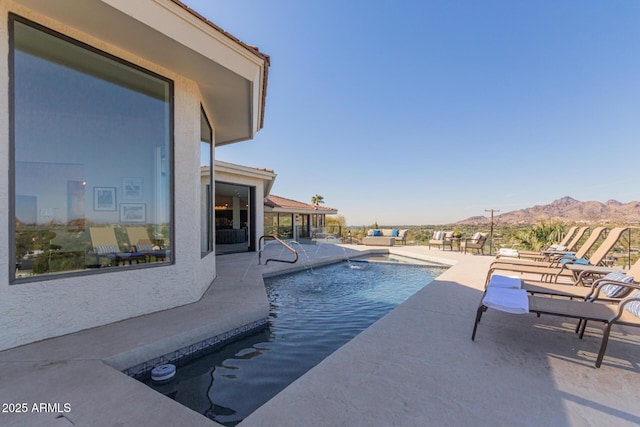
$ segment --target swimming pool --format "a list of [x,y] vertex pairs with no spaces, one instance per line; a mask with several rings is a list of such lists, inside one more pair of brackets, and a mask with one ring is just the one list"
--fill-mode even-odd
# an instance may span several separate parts
[[358,262],[350,261],[264,280],[270,304],[268,328],[179,367],[175,379],[165,385],[147,384],[182,404],[224,425],[234,426],[283,389],[340,347],[441,274],[447,268],[433,265],[414,265],[383,262]]

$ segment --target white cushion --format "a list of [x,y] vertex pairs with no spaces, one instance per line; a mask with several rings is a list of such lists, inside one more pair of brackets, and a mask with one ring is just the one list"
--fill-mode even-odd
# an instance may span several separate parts
[[565,246],[557,244],[552,244],[554,245],[549,246],[548,250],[557,251],[566,251],[568,248]]
[[515,249],[509,248],[500,248],[499,250],[499,254],[502,256],[514,257],[518,257],[519,255],[519,251]]

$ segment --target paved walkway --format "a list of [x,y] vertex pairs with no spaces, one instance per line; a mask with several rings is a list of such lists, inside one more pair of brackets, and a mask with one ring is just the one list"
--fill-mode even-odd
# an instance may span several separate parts
[[[573,322],[548,316],[516,315],[490,311],[484,315],[475,343],[469,339],[487,268],[492,258],[413,246],[391,248],[391,252],[455,264],[443,275],[322,362],[242,422],[240,426],[445,426],[545,425],[560,426],[604,425],[628,426],[640,424],[640,331],[632,328],[615,328],[602,369],[594,369],[593,364],[599,345],[600,330],[591,327],[582,341],[572,333]],[[163,396],[119,371],[179,348],[266,317],[268,307],[261,276],[353,256],[371,247],[322,245],[305,247],[296,265],[272,263],[258,267],[256,253],[218,256],[218,278],[200,302],[1,352],[0,353],[0,404],[27,403],[27,413],[0,413],[0,425],[23,426],[213,426],[217,424]],[[33,403],[60,404],[61,413],[35,412]]]

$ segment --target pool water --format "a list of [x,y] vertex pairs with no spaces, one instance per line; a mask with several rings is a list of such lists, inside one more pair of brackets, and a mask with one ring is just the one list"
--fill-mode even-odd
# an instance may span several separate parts
[[442,264],[436,263],[432,261],[426,261],[395,254],[371,254],[361,257],[351,259],[350,262],[363,262],[392,263],[418,265],[447,268],[447,266]]
[[367,262],[346,262],[265,280],[270,306],[268,327],[260,332],[232,343],[212,353],[178,367],[175,380],[163,385],[150,384],[153,388],[186,406],[224,425],[234,426],[286,387],[388,312],[425,286],[444,271],[444,267]]

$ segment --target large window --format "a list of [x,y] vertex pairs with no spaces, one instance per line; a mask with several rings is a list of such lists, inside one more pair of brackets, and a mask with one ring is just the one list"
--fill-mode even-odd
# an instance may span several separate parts
[[26,280],[55,274],[166,263],[172,260],[172,85],[170,81],[12,15],[10,22],[12,174],[11,212],[14,216],[12,227],[12,251],[16,261],[15,280]]

